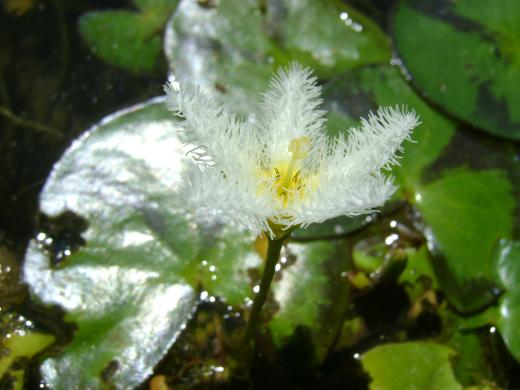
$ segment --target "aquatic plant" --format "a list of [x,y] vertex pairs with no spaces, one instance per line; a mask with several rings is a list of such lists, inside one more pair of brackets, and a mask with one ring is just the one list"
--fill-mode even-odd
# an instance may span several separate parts
[[295,227],[303,227],[343,215],[351,217],[369,213],[386,201],[395,191],[391,176],[385,176],[381,170],[397,163],[396,152],[402,151],[401,142],[410,139],[410,134],[420,121],[413,111],[396,108],[381,108],[362,122],[360,127],[331,139],[324,133],[325,113],[321,108],[321,90],[310,69],[293,64],[286,68],[281,68],[271,80],[269,90],[264,93],[258,116],[252,116],[246,121],[241,121],[206,95],[196,85],[172,82],[165,86],[168,108],[183,119],[182,136],[185,143],[192,145],[190,152],[196,164],[186,174],[179,190],[189,213],[193,208],[204,215],[217,216],[228,222],[268,236],[267,257],[259,292],[255,299],[245,337],[249,339],[258,319],[259,313],[265,301],[284,240]]

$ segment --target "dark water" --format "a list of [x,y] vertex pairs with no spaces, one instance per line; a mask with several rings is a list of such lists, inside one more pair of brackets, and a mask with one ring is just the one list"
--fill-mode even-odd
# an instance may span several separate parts
[[29,237],[34,234],[38,220],[37,196],[52,166],[71,142],[84,130],[107,114],[154,96],[161,95],[167,65],[163,63],[164,71],[149,75],[133,75],[102,62],[93,56],[78,35],[77,20],[80,15],[91,10],[129,6],[127,1],[37,1],[22,15],[7,11],[7,3],[0,3],[0,105],[3,113],[0,117],[0,222],[0,244],[8,247],[18,255],[23,251]]

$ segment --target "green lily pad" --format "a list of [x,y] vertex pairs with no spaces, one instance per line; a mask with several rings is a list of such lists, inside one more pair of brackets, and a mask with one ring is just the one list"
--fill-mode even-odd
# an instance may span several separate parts
[[81,16],[79,20],[79,29],[80,33],[93,53],[109,63],[113,64],[134,72],[145,71],[149,72],[157,69],[162,46],[162,38],[160,32],[168,17],[176,8],[178,0],[169,1],[163,0],[159,1],[141,0],[134,3],[141,9],[137,11],[123,10],[89,12]]
[[496,324],[503,338],[506,345],[513,356],[520,362],[520,287],[518,281],[520,277],[520,242],[502,240],[498,248],[497,271],[502,285],[506,290],[500,301],[499,310],[499,315]]
[[73,341],[65,347],[60,355],[46,360],[41,367],[42,376],[52,388],[58,389],[110,387],[130,389],[142,382],[173,343],[192,315],[197,303],[195,289],[206,289],[205,295],[216,294],[236,305],[253,294],[245,268],[258,266],[259,257],[254,250],[252,236],[215,223],[199,224],[181,210],[182,201],[174,195],[176,184],[180,181],[186,158],[186,147],[177,139],[178,124],[165,107],[164,99],[157,99],[105,118],[74,143],[55,166],[40,196],[40,208],[49,218],[58,218],[68,212],[73,212],[88,222],[88,229],[81,235],[86,244],[76,249],[67,242],[67,238],[41,232],[30,244],[25,258],[24,279],[42,303],[60,305],[67,313],[66,319],[78,325]]
[[436,268],[439,281],[454,304],[462,311],[471,311],[483,307],[496,299],[496,290],[493,278],[493,251],[500,238],[511,236],[515,201],[511,192],[511,185],[505,173],[499,170],[489,170],[477,172],[459,170],[461,171],[448,171],[438,179],[417,189],[415,198],[417,206],[421,211],[424,219],[430,226],[431,230],[427,238],[437,257]]
[[454,305],[461,311],[474,311],[496,300],[495,282],[491,275],[494,246],[500,238],[511,236],[514,218],[515,202],[510,181],[505,171],[494,169],[475,171],[465,166],[445,168],[438,164],[431,170],[432,165],[437,162],[453,138],[455,124],[430,108],[410,88],[396,69],[388,66],[377,66],[357,69],[346,74],[339,79],[331,81],[325,88],[325,104],[337,118],[343,116],[350,120],[359,116],[366,116],[369,110],[381,105],[405,105],[417,111],[423,123],[414,131],[413,138],[417,143],[406,143],[400,163],[392,171],[396,178],[396,183],[400,186],[398,196],[416,206],[427,225],[423,231],[434,254],[434,269],[439,283]]
[[4,312],[0,319],[0,380],[0,387],[16,390],[24,388],[24,379],[27,371],[30,370],[31,359],[36,355],[44,350],[55,341],[55,336],[37,331],[33,322],[23,316],[12,311]]
[[282,38],[277,41],[286,58],[277,58],[278,53],[274,53],[275,60],[281,61],[289,59],[295,60],[314,69],[321,78],[329,78],[345,70],[362,65],[388,62],[390,57],[388,39],[372,21],[354,9],[336,0],[317,1],[309,0],[298,1],[282,0],[279,11],[284,14],[276,28],[276,35]]
[[368,372],[372,379],[370,390],[413,390],[417,389],[432,390],[462,390],[462,386],[455,378],[450,362],[455,353],[452,349],[441,345],[428,342],[410,342],[406,343],[381,345],[370,350],[362,355],[361,360],[364,369]]
[[293,264],[281,272],[281,279],[273,283],[272,289],[275,299],[278,304],[278,309],[268,325],[276,346],[281,347],[289,341],[297,327],[304,327],[310,330],[312,341],[315,348],[316,357],[319,361],[324,358],[331,345],[335,340],[339,332],[348,302],[348,295],[346,278],[347,264],[347,249],[344,241],[319,241],[306,244],[289,244],[286,252],[282,258],[282,262],[292,257]]
[[287,0],[276,0],[272,2],[259,2],[255,0],[221,0],[212,7],[204,6],[195,1],[185,0],[180,3],[173,17],[167,25],[165,39],[165,51],[173,74],[181,81],[191,81],[202,86],[207,92],[219,98],[235,112],[242,114],[250,114],[254,112],[259,93],[263,91],[274,69],[293,60],[315,69],[320,77],[328,77],[349,68],[363,64],[388,61],[390,56],[387,40],[375,24],[354,11],[333,0],[320,1],[304,0],[296,2]]
[[520,312],[518,308],[520,300],[520,288],[517,281],[520,276],[520,242],[516,241],[502,240],[497,245],[493,266],[496,268],[490,271],[494,275],[500,286],[504,291],[497,305],[490,307],[483,311],[467,316],[457,318],[457,325],[461,330],[466,331],[484,327],[495,326],[497,327],[508,349],[515,358],[520,362]]
[[402,0],[394,16],[394,34],[397,49],[414,81],[431,99],[451,113],[468,122],[493,134],[520,140],[520,43],[520,3],[516,0],[505,0],[498,2],[482,0],[464,0],[453,2],[445,1],[435,5],[427,0]]
[[47,347],[54,342],[54,336],[33,331],[23,330],[21,331],[16,331],[9,334],[9,338],[2,340],[2,347],[9,351],[0,359],[0,378],[8,371],[12,363],[21,357],[30,358]]

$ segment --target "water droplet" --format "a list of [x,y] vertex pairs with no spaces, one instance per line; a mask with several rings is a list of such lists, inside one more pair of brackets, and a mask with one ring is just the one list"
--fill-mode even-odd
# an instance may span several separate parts
[[393,244],[393,243],[399,239],[399,235],[398,235],[394,233],[385,238],[385,244],[389,246]]
[[334,225],[334,228],[333,229],[335,234],[341,234],[345,233],[345,231],[341,225]]

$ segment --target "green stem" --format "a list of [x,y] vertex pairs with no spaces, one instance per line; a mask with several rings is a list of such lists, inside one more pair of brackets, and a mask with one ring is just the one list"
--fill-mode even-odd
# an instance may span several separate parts
[[62,138],[62,134],[58,131],[48,126],[21,118],[12,113],[10,110],[4,107],[0,106],[0,116],[4,116],[17,126],[29,128],[39,132],[43,132],[47,134],[51,135],[56,138]]
[[244,344],[248,344],[251,338],[254,334],[258,325],[260,314],[263,306],[266,300],[270,285],[275,272],[275,267],[279,259],[281,250],[285,237],[273,240],[268,237],[268,246],[266,262],[264,268],[260,285],[260,289],[254,299],[253,305],[244,335]]

